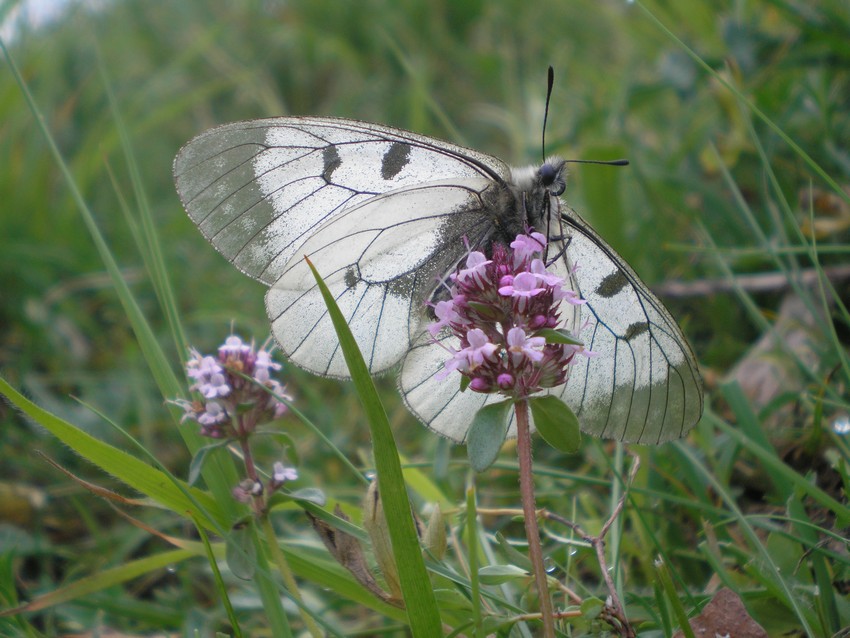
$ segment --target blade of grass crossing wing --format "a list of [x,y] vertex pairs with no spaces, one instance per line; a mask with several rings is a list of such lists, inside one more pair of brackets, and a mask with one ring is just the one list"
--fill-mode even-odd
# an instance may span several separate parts
[[401,587],[407,609],[410,626],[414,636],[425,638],[442,635],[441,623],[435,597],[425,567],[407,496],[398,454],[385,410],[379,399],[373,382],[354,338],[333,298],[313,264],[307,260],[319,287],[336,331],[351,377],[367,416],[371,431],[375,461],[382,503],[385,510],[395,559],[398,566]]

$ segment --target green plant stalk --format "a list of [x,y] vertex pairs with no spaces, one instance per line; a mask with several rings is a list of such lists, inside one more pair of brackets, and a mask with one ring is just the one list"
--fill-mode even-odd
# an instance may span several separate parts
[[134,231],[134,237],[140,249],[160,306],[167,320],[172,333],[172,338],[179,352],[186,354],[188,344],[179,315],[178,307],[155,226],[146,192],[142,185],[142,180],[131,139],[117,102],[99,47],[95,48],[100,73],[119,136],[137,205],[140,209],[141,233]]
[[832,188],[836,195],[850,204],[850,197],[832,177],[807,153],[759,108],[729,81],[716,71],[678,37],[665,25],[641,2],[635,2],[656,25],[659,29],[685,51],[690,58],[713,78],[725,87],[754,113],[757,117],[780,137],[803,161],[814,172],[818,175]]
[[[623,574],[620,568],[620,550],[622,538],[622,520],[619,516],[617,520],[611,527],[609,539],[610,555],[613,565],[613,581],[616,593],[620,600],[623,600]],[[615,445],[615,455],[614,462],[615,476],[619,478],[623,476],[624,460],[624,445],[618,440]],[[610,504],[610,510],[614,512],[626,487],[621,480],[613,480],[612,485]]]
[[267,514],[263,514],[259,519],[272,558],[291,597],[298,603],[300,614],[305,625],[313,638],[322,638],[322,632],[304,605],[300,590],[286,559],[278,544],[276,535]]
[[470,587],[473,622],[473,637],[478,638],[481,634],[481,623],[482,619],[479,571],[478,538],[476,493],[473,474],[467,487],[466,500],[466,523],[469,571],[470,577]]
[[202,523],[193,513],[192,518],[199,535],[204,546],[208,562],[212,571],[215,582],[230,623],[234,638],[241,638],[242,635],[240,626],[231,602],[216,559],[211,545]]
[[[836,500],[823,490],[813,484],[805,477],[787,466],[777,455],[774,451],[765,449],[755,443],[737,428],[733,427],[712,413],[707,413],[711,419],[712,425],[723,431],[727,435],[743,446],[755,457],[773,472],[782,474],[784,478],[796,488],[801,490],[807,496],[835,514],[839,528],[850,524],[850,507]],[[702,473],[708,475],[707,470],[702,470]],[[710,480],[715,480],[712,476]]]
[[[725,503],[740,526],[742,532],[756,554],[762,561],[765,580],[775,589],[777,595],[797,617],[807,635],[815,635],[806,610],[793,592],[793,588],[786,580],[746,517],[728,491],[703,464],[693,451],[679,441],[672,444],[689,464],[699,472]],[[748,451],[764,461],[765,451],[756,445],[744,443],[747,447]],[[729,434],[735,436],[734,428],[727,426],[718,418],[715,424]]]
[[[816,599],[824,627],[828,628],[830,634],[836,634],[841,628],[840,616],[835,598],[835,591],[832,584],[828,566],[823,554],[818,551],[812,551],[808,555],[811,570],[813,574],[815,583],[820,591]],[[809,521],[807,512],[798,492],[787,499],[786,506],[790,517],[808,523]],[[803,547],[819,547],[819,536],[812,526],[795,524],[794,529],[800,540],[806,541]]]
[[[724,180],[728,185],[739,205],[740,210],[757,236],[764,252],[770,257],[780,271],[786,275],[790,287],[803,300],[817,322],[819,330],[829,334],[839,356],[846,378],[850,378],[850,362],[845,355],[833,321],[821,321],[809,300],[815,293],[798,281],[799,262],[795,259],[790,266],[780,258],[781,254],[776,250],[773,240],[767,237],[760,228],[744,195],[735,183],[727,167],[719,162]],[[830,317],[827,289],[843,317],[847,320],[847,312],[841,298],[828,278],[824,277],[818,254],[818,247],[815,239],[808,240],[799,229],[795,217],[782,193],[782,189],[749,118],[747,122],[751,139],[757,150],[764,170],[791,227],[795,228],[798,241],[804,245],[805,252],[820,274],[818,278],[818,298],[821,303],[824,317]],[[742,290],[738,290],[738,296],[750,311],[754,322],[764,330],[768,330],[768,324],[750,298]],[[817,384],[822,383],[808,365],[800,361],[798,356],[791,349],[784,348],[792,357],[803,374]],[[719,161],[720,155],[715,146],[711,145],[712,152]],[[716,259],[723,263],[723,268],[728,271],[728,267],[723,260]],[[780,341],[779,346],[785,347]]]
[[260,596],[263,608],[268,621],[268,625],[271,635],[282,638],[292,638],[293,635],[284,609],[277,585],[272,578],[266,554],[266,544],[262,542],[257,531],[256,525],[252,523],[250,526],[251,534],[256,550],[257,569],[254,578],[254,582]]
[[528,544],[529,555],[537,588],[545,638],[555,638],[552,602],[549,594],[547,577],[544,565],[538,527],[535,501],[532,462],[531,437],[528,415],[528,402],[523,400],[515,403],[517,431],[517,449],[519,465],[519,480],[525,527]]
[[[183,389],[162,350],[151,328],[122,275],[115,259],[97,225],[96,221],[51,133],[35,100],[4,43],[0,38],[0,47],[53,158],[60,170],[113,284],[152,374],[162,394],[166,399],[178,396]],[[205,480],[225,514],[232,520],[239,516],[239,506],[230,496],[231,486],[237,482],[235,466],[226,456],[218,453],[212,455],[202,472]],[[201,446],[200,436],[185,428],[177,428],[191,453]],[[171,411],[177,423],[179,410],[172,407]]]
[[669,571],[666,564],[662,559],[658,559],[655,564],[656,573],[661,583],[664,592],[672,607],[681,631],[686,638],[695,638],[693,630],[690,625],[687,614],[684,609],[679,599]]
[[[272,557],[282,577],[289,596],[295,601],[299,608],[299,612],[306,626],[314,638],[321,638],[321,632],[304,606],[302,597],[296,581],[280,548],[273,528],[269,519],[265,499],[262,493],[252,499],[252,506],[266,541],[266,546]],[[249,434],[241,416],[236,415],[232,417],[234,429],[238,434],[238,441],[243,453],[243,460],[247,477],[256,484],[260,481],[249,440]],[[256,526],[252,526],[253,533],[258,541]],[[259,584],[268,579],[264,573]]]

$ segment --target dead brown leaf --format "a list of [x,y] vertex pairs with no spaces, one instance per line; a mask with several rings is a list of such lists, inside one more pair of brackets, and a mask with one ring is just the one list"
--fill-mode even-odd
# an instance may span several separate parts
[[[716,593],[712,599],[703,609],[701,613],[690,620],[690,626],[696,638],[768,638],[768,634],[748,613],[740,597],[734,592],[726,587]],[[684,638],[684,633],[680,630],[674,634],[674,638]]]

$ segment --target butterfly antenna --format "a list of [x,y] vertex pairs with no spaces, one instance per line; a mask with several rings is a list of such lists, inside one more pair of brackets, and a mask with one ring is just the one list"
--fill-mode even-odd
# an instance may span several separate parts
[[542,159],[545,163],[545,138],[550,100],[553,88],[554,78],[554,68],[550,65],[548,69],[547,92],[544,113],[544,117],[542,135]]
[[599,164],[603,165],[616,166],[625,166],[629,165],[630,161],[626,159],[608,160],[598,160],[576,159],[569,159],[567,160],[563,160],[567,163]]
[[[548,69],[547,88],[542,135],[542,159],[545,163],[545,137],[550,101],[553,89],[554,79],[554,68],[550,65]],[[601,160],[588,160],[576,159],[574,160],[566,160],[566,163],[574,163],[597,164],[616,166],[625,166],[629,165],[628,159],[621,159],[605,161]]]

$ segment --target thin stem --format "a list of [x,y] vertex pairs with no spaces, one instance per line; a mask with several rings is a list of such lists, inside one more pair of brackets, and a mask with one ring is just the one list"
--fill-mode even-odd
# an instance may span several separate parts
[[[243,453],[243,461],[245,465],[247,475],[253,485],[262,487],[262,483],[256,470],[253,460],[250,444],[247,435],[241,434],[238,440]],[[265,508],[265,498],[261,489],[257,494],[252,494],[251,504],[254,514],[259,517],[264,516]]]
[[298,602],[299,612],[304,623],[313,638],[321,638],[323,633],[303,605],[303,600],[297,582],[279,545],[268,515],[264,514],[259,517],[267,545],[277,568],[290,595]]
[[517,449],[520,473],[519,478],[529,556],[537,588],[545,638],[555,638],[552,602],[548,590],[548,582],[542,555],[535,502],[532,463],[531,439],[528,415],[528,402],[524,400],[515,403],[517,430]]
[[[255,515],[262,529],[266,541],[266,545],[290,595],[298,603],[299,613],[303,622],[313,638],[321,638],[323,633],[304,606],[303,601],[297,582],[279,545],[267,512],[263,490],[253,496],[251,503]],[[249,438],[249,431],[239,418],[236,422],[239,443],[242,450],[246,473],[249,479],[256,485],[262,486],[262,482],[255,466]]]
[[479,565],[478,531],[476,507],[476,492],[474,484],[474,477],[470,477],[470,481],[467,488],[466,501],[467,521],[466,528],[468,536],[467,541],[469,561],[469,573],[471,588],[473,627],[473,636],[477,638],[482,635],[482,617],[480,589],[480,580],[478,575]]

